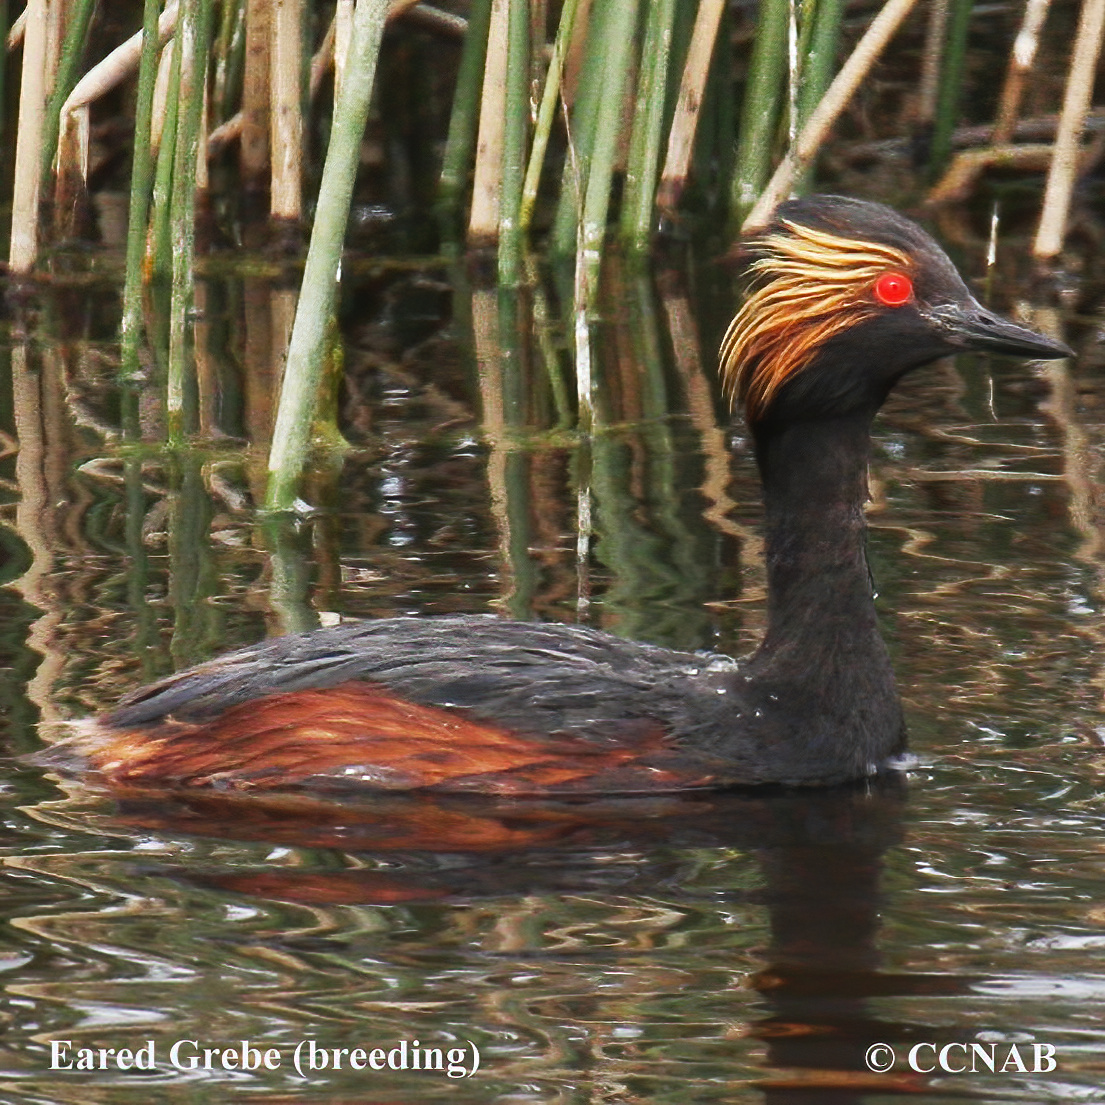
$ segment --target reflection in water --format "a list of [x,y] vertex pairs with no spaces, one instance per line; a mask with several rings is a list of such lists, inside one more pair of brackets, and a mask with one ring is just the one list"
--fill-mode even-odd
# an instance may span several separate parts
[[[0,789],[0,878],[8,923],[0,943],[0,1096],[5,1100],[137,1101],[210,1099],[431,1101],[446,1093],[476,1102],[874,1102],[905,1090],[918,1100],[1089,1100],[1100,1082],[1101,916],[1100,544],[1094,539],[1102,447],[1098,380],[977,362],[940,367],[908,381],[881,421],[873,468],[872,562],[921,765],[907,798],[895,788],[506,807],[407,799],[338,806],[307,798],[129,797],[118,804],[12,764]],[[747,653],[763,623],[758,486],[738,428],[719,415],[712,351],[731,293],[716,271],[651,281],[627,272],[611,287],[593,344],[597,389],[592,436],[572,431],[571,325],[551,284],[508,300],[458,287],[452,306],[442,272],[372,262],[350,284],[341,425],[351,449],[324,444],[309,492],[316,513],[262,524],[255,512],[288,297],[276,278],[211,279],[194,389],[196,440],[175,453],[160,447],[164,418],[156,385],[120,393],[111,380],[113,291],[88,296],[108,310],[54,311],[60,330],[12,343],[12,407],[0,389],[0,533],[21,593],[0,589],[0,716],[11,750],[23,752],[67,717],[87,715],[173,667],[277,632],[344,617],[499,610],[523,617],[586,622],[671,646]],[[398,1037],[476,1042],[487,1060],[476,1080],[457,1084],[399,1072],[371,1082],[346,1070],[306,1084],[272,1075],[160,1073],[153,1087],[114,1071],[76,1081],[44,1071],[51,1038],[117,1046],[186,1036],[226,1045],[248,1036],[284,1048],[308,1036],[336,1048]],[[944,1078],[869,1074],[862,1059],[867,1045],[1021,1038],[1055,1042],[1063,1063],[1058,1074]]]
[[[739,1037],[766,1044],[763,1088],[771,1101],[790,1101],[793,1085],[773,1078],[771,1070],[803,1071],[802,1092],[825,1086],[842,1094],[833,1101],[860,1100],[844,1093],[899,1087],[899,1075],[871,1076],[863,1064],[864,1049],[875,1038],[902,1039],[903,1026],[880,1024],[868,1008],[869,997],[932,991],[932,980],[880,975],[878,940],[883,855],[900,841],[904,789],[892,778],[876,785],[826,791],[688,795],[663,798],[495,804],[480,800],[397,797],[351,803],[290,796],[283,798],[131,796],[107,812],[48,802],[34,812],[50,825],[82,824],[112,835],[257,840],[298,857],[295,863],[229,863],[217,852],[171,864],[151,858],[142,874],[239,896],[306,907],[314,915],[316,936],[305,940],[301,927],[266,938],[267,955],[300,956],[307,948],[349,968],[349,907],[458,902],[467,910],[496,909],[494,928],[485,937],[485,952],[536,965],[589,949],[588,960],[617,971],[622,954],[654,953],[659,985],[682,927],[701,914],[767,912],[767,947],[752,954],[762,965],[746,976],[735,961],[712,1001],[741,1023]],[[653,1057],[617,1043],[662,1028],[646,1005],[677,998],[683,970],[671,975],[668,998],[653,991],[642,1008],[617,1004],[617,1027],[590,1022],[591,1077],[610,1083],[655,1077]],[[663,920],[609,944],[592,945],[582,929],[570,937],[557,919],[564,895],[645,916],[658,910]],[[678,893],[691,856],[709,864],[723,860],[734,883]],[[742,1054],[747,1047],[739,1041],[723,1048]],[[946,979],[940,992],[957,992]],[[686,1081],[697,1081],[692,1063]]]

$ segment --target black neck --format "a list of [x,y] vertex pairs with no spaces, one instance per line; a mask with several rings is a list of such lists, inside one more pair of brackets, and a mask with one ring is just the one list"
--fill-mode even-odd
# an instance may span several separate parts
[[851,635],[874,625],[874,607],[866,555],[866,525],[864,506],[868,496],[867,474],[870,439],[870,417],[856,417],[794,424],[775,430],[757,429],[757,454],[763,482],[766,513],[769,627],[764,649],[769,650],[808,633],[824,634],[827,622]]
[[866,552],[867,471],[872,413],[754,429],[766,508],[769,631],[748,669],[769,727],[782,736],[780,751],[809,766],[812,775],[828,771],[835,762],[864,766],[882,761],[903,747],[903,725],[894,677],[884,642],[879,634]]

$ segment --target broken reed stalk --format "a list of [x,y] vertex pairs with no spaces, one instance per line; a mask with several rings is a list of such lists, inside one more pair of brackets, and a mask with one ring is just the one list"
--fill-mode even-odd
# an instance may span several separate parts
[[810,164],[835,121],[914,5],[917,0],[887,0],[845,62],[801,131],[795,144],[780,164],[744,222],[742,229],[746,232],[766,225],[774,209],[789,193],[796,179]]
[[990,145],[978,148],[961,150],[955,156],[939,181],[931,188],[924,201],[926,206],[933,207],[945,204],[966,202],[983,173],[993,168],[1043,173],[1051,163],[1053,148],[1051,144],[1018,142],[1014,144]]
[[502,145],[504,136],[506,72],[509,48],[509,15],[508,0],[492,0],[492,4],[483,77],[472,199],[469,217],[468,242],[473,248],[493,245],[497,237],[501,191]]
[[301,92],[303,0],[283,0],[273,6],[273,41],[270,73],[271,85],[270,138],[271,166],[270,213],[273,218],[296,222],[302,217],[302,158],[303,124]]
[[501,193],[499,214],[498,275],[500,285],[509,288],[518,286],[522,278],[522,258],[524,239],[520,217],[525,166],[530,87],[529,75],[530,29],[527,0],[509,0],[508,23],[507,83],[504,107],[503,155],[501,173]]
[[1042,259],[1054,258],[1062,249],[1073,189],[1076,181],[1080,151],[1079,144],[1091,98],[1105,27],[1105,0],[1083,0],[1067,84],[1046,185],[1040,224],[1033,247],[1033,255]]
[[772,147],[776,133],[786,52],[788,0],[763,0],[760,10],[742,105],[740,132],[731,197],[731,208],[735,223],[739,223],[756,202],[770,176]]
[[140,368],[138,352],[142,329],[143,260],[152,177],[151,128],[154,87],[157,70],[158,26],[158,0],[144,0],[144,13],[136,108],[133,157],[126,254],[126,269],[121,327],[121,356],[120,371],[123,379],[136,377]]
[[170,441],[179,440],[184,433],[185,372],[189,318],[193,299],[193,266],[195,250],[195,202],[197,163],[200,146],[213,0],[183,0],[177,42],[181,60],[179,94],[182,109],[179,114],[174,146],[170,219],[172,255],[172,282],[166,400],[167,428]]
[[13,51],[23,44],[25,38],[26,22],[32,5],[28,4],[10,26],[7,36],[7,50]]
[[[520,222],[524,234],[530,224],[538,190],[548,142],[560,97],[566,55],[573,36],[579,0],[565,0],[545,80],[541,102],[538,110],[528,165],[524,181],[520,215]],[[668,4],[672,0],[661,0]]]
[[941,69],[930,157],[930,174],[936,175],[946,166],[951,154],[952,136],[958,122],[966,56],[967,41],[974,0],[951,0],[951,13]]
[[[43,177],[48,176],[57,154],[62,109],[77,81],[77,73],[88,38],[88,31],[97,0],[76,0],[67,11],[68,24],[61,50],[59,63],[54,86],[49,98],[44,121],[41,152]],[[59,174],[65,170],[63,166],[59,166]]]
[[1050,0],[1027,0],[1023,21],[1012,48],[991,142],[995,147],[1011,142],[1019,113],[1024,86],[1034,64],[1039,44],[1039,39],[1050,5]]
[[[86,187],[89,155],[90,105],[129,78],[139,66],[143,36],[140,30],[114,49],[81,77],[58,110],[60,133],[57,158],[58,173],[55,191],[55,225],[62,234],[69,233],[78,202]],[[174,0],[166,8],[157,22],[155,41],[164,44],[174,31],[179,4]],[[59,76],[59,88],[72,82]]]
[[[719,26],[725,6],[724,0],[703,0],[698,9],[670,130],[666,158],[657,193],[656,205],[663,212],[674,212],[689,175],[698,124],[706,94],[706,87]],[[784,11],[787,0],[782,0]]]
[[609,0],[611,11],[604,25],[602,52],[605,63],[601,98],[599,104],[580,228],[577,264],[583,268],[585,304],[590,311],[597,303],[599,268],[603,250],[615,163],[619,150],[619,143],[629,71],[633,63],[639,0]]
[[634,114],[621,208],[621,232],[623,240],[632,251],[640,253],[649,249],[654,222],[654,204],[662,143],[675,15],[675,0],[653,0],[648,9],[637,94],[637,107]]
[[473,0],[469,16],[469,23],[462,51],[439,184],[439,203],[444,212],[454,214],[459,210],[467,183],[476,137],[484,61],[486,55],[492,0]]
[[41,176],[41,161],[40,152],[45,111],[46,0],[28,0],[17,129],[9,261],[11,272],[19,274],[28,273],[33,268],[37,255]]
[[[62,113],[79,106],[90,104],[127,79],[139,66],[144,43],[143,31],[138,31],[113,50],[80,78],[65,102]],[[164,46],[173,35],[178,15],[178,0],[172,0],[159,17],[156,29],[156,39],[159,46]]]
[[269,510],[290,510],[295,502],[297,486],[309,449],[311,423],[317,400],[328,328],[333,311],[343,242],[388,9],[387,0],[360,0],[356,8],[345,81],[336,111],[327,152],[297,310],[290,341],[270,455],[266,505]]

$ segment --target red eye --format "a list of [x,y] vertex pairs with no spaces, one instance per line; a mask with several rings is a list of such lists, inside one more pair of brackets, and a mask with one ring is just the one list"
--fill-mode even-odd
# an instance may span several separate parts
[[913,296],[913,284],[909,276],[899,272],[887,272],[878,277],[873,288],[875,298],[884,305],[890,307],[899,307],[908,302]]

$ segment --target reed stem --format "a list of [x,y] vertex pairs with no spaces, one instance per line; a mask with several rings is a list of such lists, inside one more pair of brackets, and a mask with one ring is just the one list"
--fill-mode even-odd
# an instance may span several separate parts
[[968,34],[974,0],[951,0],[951,13],[937,98],[929,170],[932,176],[938,175],[946,165],[951,155],[952,136],[959,119]]
[[327,152],[297,311],[290,342],[270,456],[266,505],[269,510],[291,510],[309,446],[311,421],[317,400],[328,325],[333,312],[337,278],[353,189],[388,9],[387,0],[360,0],[356,8],[347,69]]
[[439,205],[445,214],[455,214],[460,207],[468,179],[474,151],[478,120],[484,61],[486,55],[492,0],[473,0],[459,68],[439,185]]
[[527,0],[509,0],[508,25],[507,84],[504,111],[502,178],[499,217],[498,273],[500,286],[509,288],[516,287],[522,279],[522,255],[524,238],[520,218],[525,164],[530,85],[529,76],[529,20]]
[[334,107],[335,111],[339,97],[348,59],[355,7],[354,0],[338,0],[333,22],[334,32],[333,53],[334,69]]
[[156,277],[163,278],[172,272],[172,246],[170,224],[170,214],[176,142],[180,108],[181,60],[180,38],[178,34],[166,47],[171,53],[167,83],[168,91],[160,132],[153,192],[153,208],[151,232],[151,271]]
[[10,14],[8,0],[0,0],[0,135],[4,133],[5,128],[7,96],[5,96],[8,48],[6,44],[9,31]]
[[698,9],[687,53],[670,131],[665,161],[657,196],[657,205],[662,213],[674,212],[689,177],[699,122],[704,102],[717,35],[725,5],[723,0],[703,0]]
[[193,266],[195,251],[195,200],[197,161],[202,123],[209,45],[209,34],[213,0],[183,0],[178,31],[178,46],[181,56],[180,100],[184,109],[178,120],[174,146],[173,183],[170,210],[172,250],[172,284],[166,406],[169,441],[179,440],[187,430],[184,419],[188,325],[193,299]]
[[637,102],[630,142],[621,212],[621,235],[630,249],[642,253],[648,249],[654,224],[654,199],[661,152],[675,14],[675,0],[654,0],[649,6],[642,50]]
[[766,225],[774,209],[789,192],[798,176],[808,167],[838,116],[915,4],[917,0],[887,0],[832,81],[829,87],[799,134],[797,141],[780,164],[744,222],[742,229],[748,231]]
[[777,128],[785,64],[788,21],[788,0],[762,0],[743,101],[735,172],[731,195],[732,218],[738,225],[757,200],[770,176],[772,147]]
[[[831,82],[836,62],[844,11],[844,0],[818,0],[812,19],[812,26],[808,43],[802,53],[803,59],[797,101],[796,131],[800,131],[823,97]],[[803,176],[801,191],[809,191],[815,166],[812,161]]]
[[1033,247],[1033,254],[1039,258],[1051,258],[1061,252],[1080,155],[1079,143],[1092,95],[1095,75],[1105,33],[1105,0],[1083,0],[1070,69],[1046,187],[1040,225]]
[[303,0],[279,0],[273,7],[273,26],[270,100],[271,104],[270,125],[271,176],[270,211],[273,218],[298,221],[302,214],[302,152],[303,136],[302,91],[302,52]]
[[24,41],[16,145],[9,260],[11,271],[17,274],[28,273],[34,266],[37,255],[41,176],[41,159],[39,155],[45,112],[45,75],[47,39],[46,0],[28,0],[26,30]]
[[568,148],[563,170],[559,199],[550,240],[551,250],[563,258],[575,256],[578,241],[583,199],[588,179],[599,105],[604,92],[603,85],[607,62],[603,52],[607,39],[605,28],[616,8],[615,2],[591,3],[575,99],[568,122]]
[[583,267],[586,290],[585,300],[589,310],[597,303],[598,277],[606,232],[612,182],[624,109],[628,73],[632,64],[639,0],[611,0],[611,12],[605,24],[602,51],[605,62],[601,100],[599,105],[582,215],[577,263]]
[[239,145],[239,173],[243,192],[256,197],[266,194],[270,183],[270,118],[272,30],[273,13],[270,0],[245,0],[245,46],[241,108],[243,119]]
[[506,72],[509,50],[509,0],[493,0],[481,92],[480,113],[472,197],[469,216],[468,239],[470,245],[479,248],[493,245],[497,242],[502,180],[502,151],[505,111]]
[[1023,21],[1011,51],[991,142],[994,146],[1008,144],[1013,138],[1024,88],[1033,68],[1039,45],[1039,39],[1050,5],[1050,0],[1027,0]]
[[931,141],[931,131],[935,121],[949,11],[949,0],[932,0],[929,9],[922,52],[921,72],[917,96],[916,119],[921,132]]
[[537,116],[529,160],[523,187],[520,216],[520,222],[523,234],[530,224],[538,190],[548,142],[559,101],[567,51],[572,40],[580,0],[565,0],[545,80],[542,97]]
[[159,0],[144,0],[143,38],[139,70],[127,239],[126,267],[121,328],[121,358],[120,371],[123,378],[134,377],[139,372],[139,357],[138,352],[142,329],[143,259],[147,228],[153,167],[151,156],[151,125],[154,88],[157,70]]
[[245,5],[224,0],[216,50],[216,62],[213,85],[213,118],[221,124],[232,116],[241,100],[245,44]]

